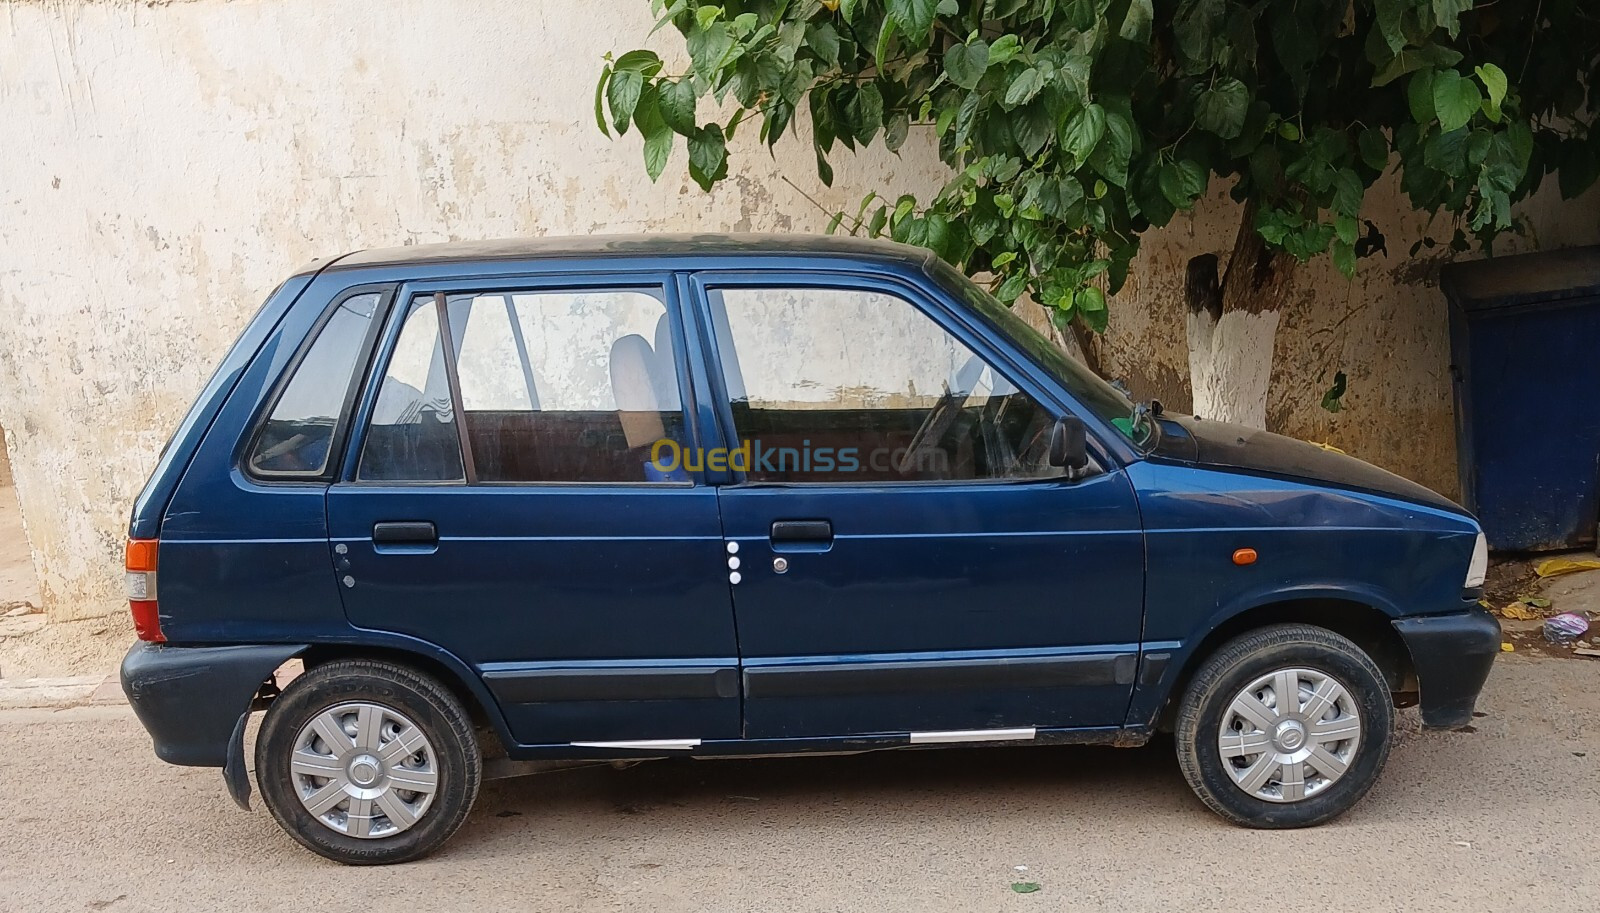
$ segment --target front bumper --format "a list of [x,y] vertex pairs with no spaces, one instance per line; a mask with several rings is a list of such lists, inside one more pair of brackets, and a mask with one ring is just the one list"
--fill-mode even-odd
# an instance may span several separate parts
[[1409,650],[1419,685],[1420,708],[1424,726],[1432,729],[1455,728],[1471,721],[1476,700],[1487,678],[1502,641],[1501,628],[1495,618],[1480,606],[1457,614],[1396,619],[1392,623]]

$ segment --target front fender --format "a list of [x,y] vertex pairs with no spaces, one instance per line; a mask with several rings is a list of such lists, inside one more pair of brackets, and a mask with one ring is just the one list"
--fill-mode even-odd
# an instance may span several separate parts
[[1264,587],[1244,592],[1192,626],[1181,640],[1150,640],[1142,644],[1139,676],[1126,720],[1127,724],[1153,726],[1161,710],[1173,695],[1173,691],[1194,659],[1194,653],[1211,633],[1249,612],[1269,605],[1308,600],[1328,600],[1371,607],[1392,620],[1404,614],[1391,594],[1381,589],[1355,581],[1325,581],[1297,585]]

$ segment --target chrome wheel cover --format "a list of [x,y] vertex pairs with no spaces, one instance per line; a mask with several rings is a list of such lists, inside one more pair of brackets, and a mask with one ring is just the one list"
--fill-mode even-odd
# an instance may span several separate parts
[[412,827],[428,812],[439,785],[435,752],[422,730],[400,712],[377,704],[361,702],[337,705],[318,714],[300,729],[288,762],[295,794],[312,817],[333,831],[356,838],[373,839],[391,837]]
[[1325,673],[1305,668],[1278,669],[1253,681],[1234,698],[1223,713],[1218,739],[1223,768],[1236,785],[1251,797],[1277,803],[1291,803],[1315,796],[1339,780],[1347,771],[1360,746],[1361,720],[1355,698],[1339,681]]

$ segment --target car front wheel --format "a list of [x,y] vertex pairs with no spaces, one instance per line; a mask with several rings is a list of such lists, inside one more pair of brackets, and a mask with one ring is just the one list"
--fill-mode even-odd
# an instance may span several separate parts
[[468,714],[453,694],[436,680],[401,665],[370,660],[346,660],[319,665],[294,680],[270,706],[256,744],[256,775],[263,799],[279,824],[302,845],[325,857],[346,864],[388,864],[417,859],[441,845],[463,823],[475,799],[481,779],[481,757]]
[[1390,751],[1393,715],[1391,698],[1383,675],[1371,658],[1351,641],[1327,630],[1297,623],[1260,628],[1226,644],[1202,664],[1181,701],[1176,728],[1177,753],[1183,774],[1204,803],[1233,823],[1260,828],[1294,828],[1321,824],[1347,811],[1365,795],[1377,777]]

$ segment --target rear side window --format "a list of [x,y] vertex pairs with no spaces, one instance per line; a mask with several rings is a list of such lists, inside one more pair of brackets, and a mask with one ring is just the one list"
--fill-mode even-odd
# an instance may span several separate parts
[[[469,481],[495,483],[687,483],[690,477],[678,468],[663,469],[653,456],[666,442],[680,447],[686,441],[675,350],[665,302],[658,291],[645,289],[580,289],[576,290],[515,290],[416,298],[385,376],[365,445],[358,478],[375,481]],[[448,324],[440,326],[439,304],[443,304]]]
[[272,477],[319,477],[326,472],[337,430],[350,392],[354,369],[380,298],[379,292],[357,294],[344,300],[327,320],[284,387],[255,440],[247,464],[254,474]]
[[437,306],[433,298],[418,297],[412,302],[384,376],[370,421],[357,476],[368,481],[463,481],[465,476]]

